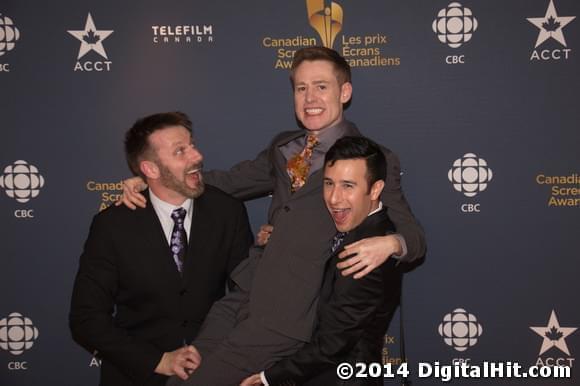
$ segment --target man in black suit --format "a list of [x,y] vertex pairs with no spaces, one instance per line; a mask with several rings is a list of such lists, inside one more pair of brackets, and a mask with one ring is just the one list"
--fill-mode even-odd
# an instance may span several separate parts
[[[399,302],[402,272],[393,258],[358,280],[342,275],[336,265],[341,246],[364,238],[382,235],[396,231],[380,199],[380,195],[385,185],[386,173],[386,160],[379,146],[365,137],[342,137],[330,148],[325,157],[324,184],[323,193],[326,206],[332,217],[338,232],[333,241],[333,255],[327,264],[317,319],[317,325],[311,341],[294,354],[284,359],[265,371],[247,378],[241,386],[268,385],[302,385],[308,381],[308,385],[331,385],[337,383],[336,365],[342,362],[380,362],[384,336]],[[383,385],[382,378],[362,378],[344,382],[349,385]]]
[[148,203],[145,208],[133,211],[123,207],[111,207],[95,216],[84,248],[74,286],[69,321],[74,340],[92,352],[96,350],[102,360],[100,385],[129,386],[164,385],[168,376],[175,375],[184,378],[199,365],[199,355],[193,347],[184,345],[192,341],[212,304],[224,295],[229,274],[247,254],[253,239],[244,205],[217,189],[204,183],[201,172],[203,157],[192,140],[190,119],[184,114],[178,112],[157,114],[138,120],[126,134],[125,145],[127,160],[133,173],[141,175],[149,184]]

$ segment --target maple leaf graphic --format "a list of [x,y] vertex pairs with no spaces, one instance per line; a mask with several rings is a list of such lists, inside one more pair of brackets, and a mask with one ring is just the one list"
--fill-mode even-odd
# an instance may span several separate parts
[[83,40],[88,44],[95,44],[100,41],[100,36],[96,34],[95,33],[94,31],[90,30],[89,30],[86,35],[83,36]]
[[547,32],[552,32],[557,30],[560,26],[561,25],[560,22],[556,22],[555,18],[552,16],[551,15],[548,19],[548,21],[543,23],[542,26]]
[[545,336],[549,339],[553,341],[556,341],[561,339],[563,335],[563,333],[558,331],[558,330],[554,325],[550,330],[550,331],[545,333]]

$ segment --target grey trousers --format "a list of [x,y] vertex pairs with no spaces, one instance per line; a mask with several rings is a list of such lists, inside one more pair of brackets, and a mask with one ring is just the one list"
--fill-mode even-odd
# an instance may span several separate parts
[[232,291],[219,301],[214,304],[205,321],[198,336],[193,343],[202,355],[202,361],[200,366],[185,382],[173,375],[169,380],[166,386],[222,386],[239,385],[242,380],[248,376],[266,369],[281,359],[294,353],[305,343],[280,334],[265,327],[248,313],[248,293],[241,291]]

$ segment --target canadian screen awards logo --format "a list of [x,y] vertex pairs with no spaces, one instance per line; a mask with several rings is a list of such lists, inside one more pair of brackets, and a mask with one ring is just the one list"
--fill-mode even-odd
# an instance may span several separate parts
[[[0,320],[0,348],[15,356],[19,356],[32,347],[39,335],[39,331],[34,325],[31,319],[17,312],[13,312],[6,317]],[[28,370],[28,362],[24,361],[12,361],[8,363],[8,370]]]
[[465,351],[469,348],[475,346],[483,332],[482,326],[474,315],[461,308],[457,308],[443,317],[443,321],[439,324],[438,329],[439,334],[447,345],[452,347],[457,351],[461,352]]
[[[400,57],[385,56],[384,47],[390,42],[390,38],[384,33],[344,35],[339,38],[344,26],[345,12],[342,6],[337,1],[319,0],[306,0],[306,14],[308,23],[318,35],[320,42],[314,37],[299,35],[288,37],[278,37],[266,36],[262,38],[262,47],[275,50],[275,69],[289,69],[296,50],[311,46],[322,45],[328,48],[333,48],[345,58],[351,67],[380,67],[399,66],[401,61]],[[356,6],[354,1],[352,6]]]
[[561,327],[554,309],[552,311],[546,326],[532,327],[529,328],[542,338],[542,342],[536,363],[537,366],[567,366],[572,367],[575,359],[571,354],[568,346],[566,342],[566,338],[573,334],[579,328],[573,327]]
[[[37,197],[45,182],[44,178],[40,173],[37,167],[23,160],[19,160],[10,165],[6,166],[3,172],[0,176],[0,187],[4,189],[7,196],[15,200],[20,203],[27,203],[32,199]],[[14,212],[15,217],[19,219],[34,218],[34,209],[16,209]]]
[[[572,50],[568,47],[564,36],[563,29],[577,17],[575,16],[559,16],[553,0],[550,0],[548,7],[544,16],[527,18],[529,22],[539,29],[534,49],[531,54],[530,61],[534,61],[567,60]],[[545,43],[547,47],[549,43],[552,43],[552,47],[548,47],[543,49],[537,49]]]
[[[460,192],[465,196],[471,198],[487,189],[488,184],[491,180],[493,176],[493,172],[489,167],[486,160],[473,153],[466,153],[462,157],[455,160],[448,172],[448,180],[452,183],[453,187],[456,191]],[[461,211],[465,213],[476,213],[480,212],[480,203],[465,203],[461,205]]]
[[[114,31],[112,30],[98,30],[90,13],[89,12],[83,30],[68,30],[67,32],[74,37],[80,42],[80,47],[78,52],[77,61],[74,67],[74,71],[88,72],[97,71],[95,72],[110,71],[112,62],[109,60],[103,44],[103,41],[109,37]],[[81,59],[91,52],[92,51],[105,60],[87,60],[81,61]]]
[[[0,57],[4,56],[8,52],[15,48],[16,44],[20,37],[20,33],[18,29],[14,24],[11,18],[4,16],[0,13]],[[9,63],[0,63],[0,72],[10,72],[10,67]]]
[[[457,2],[452,2],[447,7],[440,10],[432,23],[432,29],[441,43],[445,44],[451,48],[458,48],[472,39],[473,33],[478,29],[478,22],[470,9]],[[445,58],[445,64],[465,64],[465,54],[459,54],[447,55]]]

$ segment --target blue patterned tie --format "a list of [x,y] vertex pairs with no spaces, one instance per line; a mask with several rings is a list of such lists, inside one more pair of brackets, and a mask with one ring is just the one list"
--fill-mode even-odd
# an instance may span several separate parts
[[345,236],[346,236],[347,232],[337,232],[335,236],[333,238],[332,247],[331,249],[332,253],[336,252],[342,243]]
[[184,261],[186,253],[187,243],[187,237],[184,226],[184,221],[186,214],[186,210],[180,207],[174,210],[171,214],[174,224],[173,230],[171,236],[170,246],[171,252],[177,266],[179,272],[182,273]]

